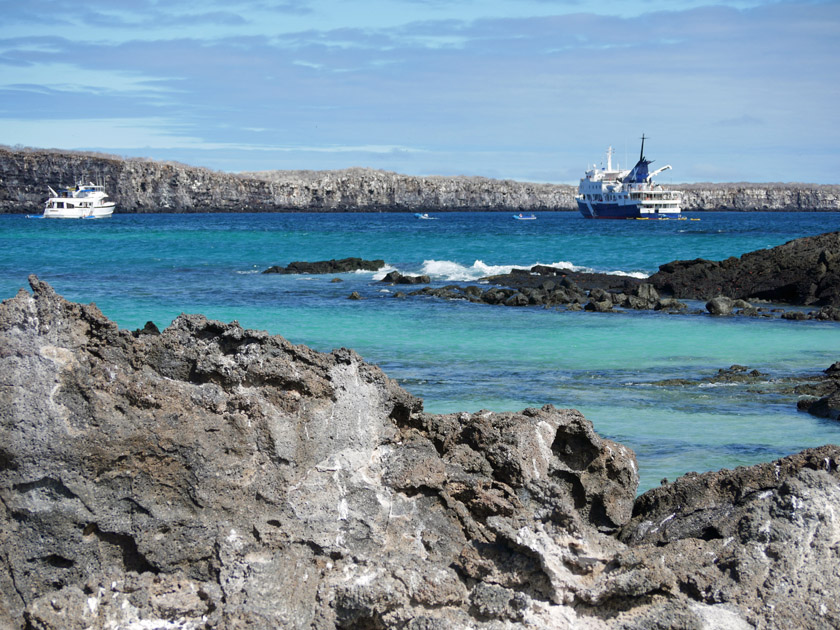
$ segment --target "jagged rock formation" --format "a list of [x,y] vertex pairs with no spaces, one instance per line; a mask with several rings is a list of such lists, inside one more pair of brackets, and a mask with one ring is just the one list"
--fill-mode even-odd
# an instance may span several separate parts
[[580,413],[547,407],[514,413],[426,414],[419,401],[348,349],[321,354],[267,334],[184,314],[167,329],[120,330],[93,306],[69,303],[32,276],[32,295],[24,290],[0,306],[0,627],[47,630],[125,628],[511,628],[824,628],[840,624],[836,548],[840,527],[834,507],[840,503],[839,448],[826,446],[770,465],[687,478],[632,500],[638,480],[633,452],[598,436]]
[[829,418],[835,420],[840,420],[840,361],[837,361],[824,371],[825,377],[809,388],[803,388],[802,393],[806,394],[798,402],[798,409],[808,412],[815,416]]
[[371,260],[366,260],[356,257],[344,258],[344,259],[312,262],[298,261],[292,262],[285,266],[273,266],[263,271],[264,274],[318,274],[351,272],[359,270],[377,271],[386,265],[383,259]]
[[[539,306],[603,312],[650,309],[673,313],[689,312],[687,305],[678,299],[707,299],[706,309],[713,316],[781,317],[787,319],[840,321],[840,232],[797,239],[771,249],[759,250],[718,262],[699,259],[688,261],[673,261],[660,266],[660,271],[644,281],[627,276],[573,271],[559,267],[536,265],[528,269],[514,269],[509,273],[482,278],[482,282],[497,286],[460,286],[428,287],[410,294],[516,307]],[[820,306],[819,310],[809,311],[780,309],[777,304]],[[745,298],[775,303],[766,307],[750,304]]]
[[432,281],[429,275],[404,275],[397,271],[391,271],[382,278],[381,282],[393,285],[402,284],[408,285],[423,284],[428,284]]
[[811,237],[800,238],[772,248],[747,253],[738,258],[733,257],[720,261],[698,259],[687,261],[674,261],[660,266],[660,270],[648,279],[658,290],[685,299],[711,299],[721,295],[734,299],[751,300],[765,300],[781,303],[840,307],[840,231]]
[[[534,211],[575,210],[575,186],[519,182],[475,177],[419,177],[361,168],[332,171],[269,171],[253,173],[229,174],[173,163],[121,158],[89,153],[0,149],[0,213],[35,213],[41,211],[48,185],[71,184],[80,178],[92,179],[103,184],[117,204],[117,212],[203,212],[320,211],[416,211],[477,210]],[[688,210],[840,210],[840,186],[803,184],[695,184],[675,187],[684,191],[684,208]]]
[[840,448],[827,445],[770,463],[716,473],[688,474],[666,487],[651,490],[637,500],[632,520],[623,528],[620,538],[637,548],[658,549],[668,560],[666,575],[694,598],[708,603],[729,602],[741,608],[756,596],[762,607],[745,616],[751,627],[788,628],[801,627],[834,628],[840,619],[840,604],[817,597],[792,598],[790,593],[805,590],[815,593],[827,588],[823,581],[829,576],[833,584],[838,572],[826,561],[836,554],[838,524],[835,509],[840,499],[837,482]]

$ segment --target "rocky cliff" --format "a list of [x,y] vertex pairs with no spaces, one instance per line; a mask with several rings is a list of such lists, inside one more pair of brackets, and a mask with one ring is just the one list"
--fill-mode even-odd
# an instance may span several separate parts
[[321,354],[278,337],[184,314],[167,329],[120,330],[93,305],[70,304],[33,276],[26,291],[0,304],[0,627],[45,630],[126,628],[481,629],[820,628],[840,626],[840,574],[837,565],[840,448],[826,446],[759,467],[690,476],[633,500],[638,479],[634,453],[624,446],[599,437],[579,412],[546,407],[513,413],[427,414],[419,401],[348,349]]
[[102,183],[117,204],[117,212],[179,212],[346,211],[485,210],[552,210],[573,208],[572,187],[464,177],[414,177],[362,168],[336,171],[282,171],[246,174],[228,174],[176,164],[98,156],[90,154],[0,150],[0,212],[40,212],[49,185],[70,184],[80,178],[88,178]]
[[[138,159],[124,159],[96,154],[0,148],[0,213],[34,213],[41,212],[48,186],[67,185],[84,178],[101,182],[117,204],[117,212],[205,212],[318,211],[517,210],[538,211],[575,209],[573,186],[531,183],[473,177],[419,177],[361,168],[333,171],[273,171],[233,174],[176,164]],[[684,206],[686,210],[840,210],[840,187],[803,184],[728,184],[677,186],[685,191]]]
[[766,184],[738,183],[714,184],[704,183],[702,184],[684,184],[673,187],[683,192],[683,209],[697,211],[708,210],[767,211],[840,211],[840,186],[787,183],[770,183]]

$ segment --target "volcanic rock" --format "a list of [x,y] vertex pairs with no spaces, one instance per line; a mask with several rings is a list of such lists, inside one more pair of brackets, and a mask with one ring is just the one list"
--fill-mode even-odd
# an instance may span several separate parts
[[713,298],[706,303],[706,308],[709,313],[713,315],[723,316],[732,314],[734,300],[725,296],[718,296]]
[[263,271],[264,274],[278,273],[283,274],[317,274],[344,273],[358,271],[376,271],[385,266],[384,260],[366,260],[354,257],[337,260],[333,259],[327,261],[305,262],[298,261],[289,263],[286,267],[278,266],[273,266]]
[[538,287],[551,280],[555,285],[584,287],[587,291],[596,288],[612,292],[619,292],[634,293],[643,281],[629,276],[621,275],[572,271],[566,268],[541,265],[536,265],[528,269],[513,269],[509,273],[486,277],[483,280],[492,284],[514,287],[519,289],[527,287],[531,288]]
[[840,526],[835,513],[840,501],[838,474],[840,447],[826,445],[766,464],[702,474],[691,473],[668,485],[648,491],[636,501],[632,520],[622,528],[620,539],[634,546],[631,558],[637,565],[651,567],[657,558],[665,558],[661,580],[693,598],[726,609],[743,609],[748,600],[761,604],[746,615],[740,625],[709,625],[713,627],[823,628],[836,627],[840,618],[840,603],[825,600],[821,594],[837,588],[836,549]]
[[678,298],[710,300],[717,296],[748,300],[753,299],[801,305],[840,306],[840,231],[816,236],[796,239],[776,247],[747,253],[739,258],[732,257],[721,261],[698,259],[686,261],[674,261],[661,266],[659,271],[648,280],[659,290]]
[[[501,618],[547,618],[547,601],[563,602],[575,589],[575,554],[600,554],[616,543],[603,535],[628,519],[638,478],[633,451],[597,436],[580,413],[548,407],[516,413],[437,416],[422,413],[422,403],[348,349],[321,354],[267,334],[184,314],[158,335],[120,330],[93,306],[67,303],[45,283],[31,277],[32,295],[23,291],[0,306],[0,414],[0,497],[1,625],[7,627],[67,628],[180,624],[184,627],[398,627],[414,619],[455,627]],[[569,553],[555,543],[555,523],[564,523],[562,532],[588,532],[579,549],[565,564],[552,555]]]
[[816,628],[838,626],[836,547],[840,526],[832,512],[840,499],[837,447],[825,447],[759,467],[686,478],[633,501],[638,480],[635,456],[624,446],[599,437],[581,413],[548,406],[504,413],[427,414],[418,400],[349,349],[322,354],[273,336],[193,315],[181,315],[165,330],[122,331],[93,305],[70,304],[33,275],[30,293],[22,290],[0,308],[0,627],[27,629],[198,628],[554,628],[614,630],[645,627]]
[[829,418],[835,420],[840,420],[840,362],[836,362],[824,371],[826,376],[823,380],[810,390],[805,392],[806,396],[798,400],[798,408],[818,417]]
[[393,284],[405,284],[409,285],[414,284],[430,284],[430,276],[426,275],[420,275],[414,276],[404,275],[397,271],[392,271],[385,275],[381,282]]

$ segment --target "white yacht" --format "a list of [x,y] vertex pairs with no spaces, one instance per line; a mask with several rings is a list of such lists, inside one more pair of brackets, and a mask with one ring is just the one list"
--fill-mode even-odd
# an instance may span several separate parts
[[587,218],[620,219],[652,219],[681,218],[681,192],[665,189],[654,183],[652,177],[672,167],[667,165],[652,172],[647,168],[652,162],[644,157],[644,138],[643,134],[639,162],[630,170],[613,169],[612,162],[613,148],[608,147],[606,168],[594,167],[586,172],[579,185],[579,194],[575,197],[581,214]]
[[46,202],[43,217],[48,218],[82,219],[93,218],[106,218],[111,216],[115,207],[115,203],[109,199],[102,186],[91,183],[86,183],[79,182],[76,186],[60,188],[58,192],[49,187],[51,195]]

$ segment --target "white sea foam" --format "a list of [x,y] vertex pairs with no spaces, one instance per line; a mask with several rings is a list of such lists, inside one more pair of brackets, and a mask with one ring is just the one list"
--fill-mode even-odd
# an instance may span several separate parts
[[506,274],[511,272],[514,268],[523,269],[529,269],[534,266],[540,265],[565,269],[574,272],[606,273],[643,279],[649,276],[642,272],[606,271],[599,271],[592,268],[580,266],[568,261],[561,261],[549,263],[536,262],[531,264],[521,265],[489,265],[480,260],[476,260],[470,267],[453,261],[445,260],[424,260],[421,273],[439,279],[450,281],[474,281],[486,276]]
[[649,277],[649,274],[642,272],[626,272],[618,270],[614,271],[601,272],[612,275],[623,276],[631,277],[638,279],[645,279]]
[[487,265],[481,261],[475,261],[472,266],[466,266],[453,261],[443,260],[424,260],[421,273],[427,275],[437,278],[453,281],[466,281],[475,280],[483,276],[506,273],[510,271],[511,267],[503,266],[491,266]]
[[[396,268],[386,263],[384,267],[375,272],[374,271],[373,280],[380,281],[389,273],[396,270]],[[357,270],[356,273],[371,273],[367,271]]]

